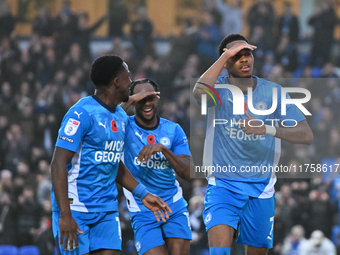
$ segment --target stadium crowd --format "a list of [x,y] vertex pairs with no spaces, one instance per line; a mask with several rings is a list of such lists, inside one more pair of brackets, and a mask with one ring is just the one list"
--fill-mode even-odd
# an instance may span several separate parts
[[[133,79],[148,78],[155,80],[160,86],[162,102],[158,115],[180,124],[189,138],[194,136],[196,141],[190,141],[193,156],[201,154],[199,146],[194,146],[197,141],[204,138],[204,123],[195,119],[195,112],[191,110],[190,85],[191,78],[198,78],[218,56],[217,49],[219,41],[228,33],[242,33],[243,26],[249,28],[249,42],[259,47],[254,51],[256,75],[277,81],[283,86],[295,86],[305,88],[311,92],[312,98],[305,106],[313,114],[307,118],[315,137],[312,146],[294,145],[282,142],[281,165],[323,164],[334,169],[340,162],[340,121],[338,113],[340,106],[340,56],[331,52],[338,46],[333,36],[338,19],[331,2],[323,1],[307,22],[314,30],[314,35],[308,39],[299,37],[299,17],[292,12],[291,5],[287,2],[283,16],[277,16],[271,2],[266,0],[255,1],[248,13],[244,13],[240,0],[229,1],[203,1],[199,23],[189,17],[180,22],[181,34],[167,39],[171,46],[167,54],[158,54],[154,47],[158,40],[153,35],[153,24],[147,15],[147,9],[143,7],[136,8],[136,20],[117,22],[109,14],[90,26],[88,14],[73,12],[69,2],[65,1],[58,15],[53,18],[46,9],[41,9],[32,24],[33,32],[26,47],[20,47],[20,39],[14,32],[16,18],[10,12],[6,1],[0,9],[0,216],[0,244],[25,245],[37,245],[42,255],[54,254],[54,240],[51,229],[51,206],[50,202],[51,180],[49,165],[61,120],[68,109],[82,97],[93,93],[93,87],[88,76],[90,64],[97,55],[118,54],[129,66]],[[312,249],[318,254],[340,254],[340,221],[338,212],[340,207],[340,182],[336,173],[325,172],[312,175],[296,174],[284,175],[278,179],[276,186],[276,210],[274,230],[274,247],[269,254],[307,254]],[[193,237],[190,254],[208,254],[207,241],[202,215],[206,183],[204,179],[198,178],[190,183],[180,180],[188,206]],[[123,236],[123,254],[137,254],[134,247],[133,234],[124,197],[121,192],[119,206]],[[111,50],[94,54],[90,48],[91,35],[107,18],[110,24]],[[130,35],[123,35],[121,26],[130,22]],[[236,245],[233,254],[241,254],[243,247]],[[337,249],[337,253],[322,253],[323,249],[333,250]],[[195,163],[201,164],[196,156]],[[246,23],[242,22],[244,14]]]

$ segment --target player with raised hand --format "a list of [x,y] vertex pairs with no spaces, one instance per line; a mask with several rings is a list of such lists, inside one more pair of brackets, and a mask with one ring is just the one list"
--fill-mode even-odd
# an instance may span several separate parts
[[132,82],[130,90],[131,94],[129,101],[124,107],[134,104],[135,110],[135,116],[131,116],[126,130],[126,134],[124,156],[124,162],[136,179],[146,186],[146,188],[163,199],[170,206],[172,213],[169,218],[165,223],[156,222],[149,211],[144,207],[139,198],[124,188],[124,190],[135,236],[135,245],[137,250],[140,255],[167,255],[166,247],[170,255],[188,255],[190,246],[191,232],[187,203],[182,196],[182,189],[176,179],[175,173],[186,180],[190,180],[190,171],[193,167],[191,156],[189,149],[187,138],[181,127],[177,124],[157,116],[157,106],[159,99],[159,92],[158,85],[153,81],[149,79],[143,79]]
[[[274,196],[275,172],[248,172],[243,170],[251,167],[270,166],[274,169],[278,163],[280,155],[280,138],[293,143],[310,144],[313,140],[313,135],[305,118],[295,105],[287,105],[286,115],[281,115],[281,104],[273,113],[266,115],[256,115],[247,110],[248,88],[252,88],[253,105],[258,110],[265,110],[272,106],[273,101],[272,94],[273,87],[277,89],[278,101],[281,102],[281,86],[252,75],[254,60],[252,52],[257,47],[249,44],[246,38],[239,34],[230,34],[221,41],[219,48],[220,57],[200,78],[194,88],[193,93],[197,101],[201,103],[201,96],[209,91],[213,91],[215,84],[228,84],[233,85],[243,92],[243,98],[233,97],[232,92],[228,89],[215,88],[223,104],[215,106],[209,100],[206,120],[206,137],[204,147],[203,166],[208,167],[217,166],[232,167],[233,171],[209,173],[207,178],[209,183],[205,199],[205,209],[203,215],[208,236],[211,255],[229,255],[234,235],[238,231],[237,243],[246,244],[246,255],[264,255],[273,246],[273,232],[275,208]],[[245,114],[233,114],[233,103],[237,100],[244,100]],[[285,122],[287,127],[271,126],[266,119],[276,119],[278,123],[285,119],[291,119]],[[216,119],[229,120],[222,125],[213,125]],[[228,77],[219,76],[224,67],[228,72]],[[262,120],[266,125],[258,125]]]
[[121,58],[113,55],[107,55],[98,58],[92,63],[90,76],[95,86],[94,95],[83,98],[70,108],[63,120],[59,132],[51,165],[52,179],[52,186],[53,232],[55,237],[58,254],[74,254],[119,255],[121,248],[121,231],[119,219],[116,182],[123,186],[141,200],[145,207],[152,211],[151,213],[159,221],[169,217],[170,208],[162,199],[149,193],[147,189],[135,179],[121,161],[124,146],[125,132],[128,121],[128,116],[118,103],[129,99],[130,73],[126,64]]

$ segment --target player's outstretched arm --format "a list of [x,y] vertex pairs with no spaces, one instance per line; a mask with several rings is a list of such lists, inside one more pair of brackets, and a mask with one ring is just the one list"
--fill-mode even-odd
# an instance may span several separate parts
[[126,111],[132,104],[139,101],[149,96],[156,96],[159,100],[160,98],[159,96],[160,92],[141,92],[130,96],[128,102],[124,102],[119,105]]
[[180,177],[190,182],[193,178],[189,177],[194,175],[194,173],[190,174],[190,171],[193,171],[194,167],[192,158],[190,156],[184,155],[176,155],[165,146],[162,144],[155,144],[151,145],[147,145],[143,147],[139,154],[138,159],[141,162],[145,161],[152,158],[150,157],[157,152],[162,152],[172,167]]
[[296,127],[269,127],[269,128],[254,120],[252,122],[249,126],[249,120],[255,119],[247,112],[244,114],[249,118],[244,120],[244,125],[241,125],[242,129],[246,134],[269,135],[285,140],[292,143],[303,144],[308,144],[308,145],[312,143],[314,138],[311,130],[306,120],[297,123]]
[[[126,167],[124,163],[120,161],[117,175],[116,182],[131,192],[136,196],[141,199],[143,203],[147,208],[153,212],[158,223],[161,219],[164,223],[169,217],[169,213],[172,213],[170,207],[159,197],[152,194],[148,192],[144,186],[138,182]],[[165,218],[162,212],[164,212]]]
[[[60,213],[59,225],[60,237],[60,245],[64,246],[64,250],[67,250],[67,245],[69,241],[70,245],[70,249],[72,252],[74,248],[78,248],[79,244],[78,243],[77,233],[84,234],[79,228],[76,222],[72,217],[70,208],[69,204],[68,193],[67,168],[66,167],[73,157],[75,153],[71,151],[62,148],[56,147],[51,164],[51,168],[52,182],[54,192]],[[75,247],[73,247],[73,243],[75,243]]]
[[[248,49],[253,50],[257,48],[256,46],[248,44],[249,43],[243,42],[245,43],[236,44],[232,47],[229,49],[225,48],[223,53],[198,80],[193,90],[193,94],[195,98],[198,102],[201,102],[201,96],[202,94],[206,94],[208,93],[203,90],[209,90],[206,86],[202,85],[202,83],[210,86],[213,87],[217,80],[219,75],[223,68],[226,68],[226,64],[229,58],[233,57],[234,56],[240,51],[245,48]],[[209,101],[211,97],[207,97],[207,101]]]

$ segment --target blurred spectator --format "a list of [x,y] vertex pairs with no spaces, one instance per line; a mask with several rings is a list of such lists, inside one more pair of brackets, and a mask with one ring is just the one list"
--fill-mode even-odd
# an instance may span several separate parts
[[311,235],[311,237],[307,242],[302,251],[298,254],[301,255],[336,255],[336,248],[335,246],[328,238],[324,237],[324,236],[323,232],[319,230],[315,230]]
[[221,14],[222,18],[221,27],[221,33],[223,37],[228,35],[232,33],[242,33],[243,27],[243,18],[242,20],[243,11],[241,7],[241,1],[239,0],[229,0],[226,4],[225,0],[215,0],[217,9]]
[[75,37],[75,40],[80,46],[81,51],[85,59],[88,60],[92,61],[92,57],[89,46],[91,35],[94,31],[98,29],[108,17],[108,15],[105,15],[94,24],[91,27],[89,24],[89,18],[88,13],[84,12],[83,12],[79,14],[78,19],[78,24]]
[[5,244],[16,245],[18,244],[17,235],[17,220],[18,222],[17,213],[17,209],[10,196],[11,195],[6,192],[1,191],[3,192],[0,192],[0,244]]
[[291,42],[289,37],[288,35],[284,35],[280,38],[278,46],[277,44],[275,55],[276,53],[277,62],[281,64],[283,67],[286,73],[285,77],[290,77],[292,76],[292,72],[296,70],[298,66],[298,55],[296,45]]
[[39,161],[38,165],[38,169],[39,173],[37,175],[37,185],[38,183],[37,190],[37,200],[42,206],[44,202],[45,201],[50,199],[50,198],[52,183],[51,184],[50,170],[49,165],[47,161],[43,159]]
[[314,33],[312,41],[312,47],[310,55],[310,66],[316,66],[321,67],[325,62],[329,61],[331,51],[334,39],[333,36],[334,30],[337,20],[336,14],[335,14],[332,3],[328,0],[319,2],[321,6],[316,6],[315,10],[308,22],[310,26],[314,27]]
[[40,36],[52,36],[53,32],[51,28],[53,27],[53,20],[48,9],[47,9],[43,7],[38,10],[38,13],[33,22],[32,27],[33,33],[34,33]]
[[131,25],[131,29],[130,34],[132,43],[134,47],[136,56],[140,59],[144,58],[145,56],[151,54],[152,56],[154,52],[153,45],[153,40],[152,36],[153,30],[153,24],[151,20],[147,17],[147,9],[144,7],[139,7],[137,11],[137,18]]
[[283,15],[280,17],[279,22],[279,28],[278,35],[280,39],[283,36],[288,36],[291,43],[297,43],[299,39],[299,25],[297,16],[292,12],[292,6],[290,2],[285,2],[285,9]]
[[39,228],[30,230],[33,237],[34,243],[39,249],[40,254],[43,255],[51,255],[55,254],[54,251],[55,240],[53,236],[51,219],[47,217],[43,217],[40,221],[40,223]]
[[271,46],[273,42],[272,40],[273,38],[272,34],[275,15],[274,9],[271,3],[267,0],[256,0],[252,7],[250,9],[248,13],[247,20],[250,32],[249,33],[250,37],[252,37],[255,29],[257,27],[261,27],[263,31],[263,36],[265,40],[265,44]]
[[34,191],[33,187],[25,186],[22,193],[19,197],[18,214],[18,237],[19,245],[34,245],[33,234],[32,230],[39,228],[41,217],[42,211],[42,207],[35,201],[34,196]]
[[75,38],[74,38],[77,30],[77,26],[78,20],[76,15],[72,12],[71,7],[71,2],[68,0],[64,0],[60,11],[54,21],[54,33],[55,41],[56,55],[58,59],[58,62],[62,60],[62,57],[69,51],[70,45],[74,42]]
[[220,30],[218,26],[217,26],[213,17],[210,12],[204,12],[202,15],[202,19],[199,30],[198,29],[196,41],[197,45],[197,52],[202,62],[201,64],[205,67],[211,65],[216,58],[218,58],[218,54],[217,50],[221,37]]
[[109,31],[108,35],[111,36],[116,37],[120,37],[124,35],[123,30],[124,26],[128,21],[128,11],[127,7],[123,1],[121,0],[116,0],[114,1],[109,1]]
[[291,191],[289,184],[283,184],[281,187],[277,197],[276,204],[280,209],[280,214],[282,222],[283,220],[284,226],[284,233],[287,234],[289,230],[290,230],[294,223],[297,211],[297,204],[295,200],[292,196]]
[[170,52],[168,56],[169,60],[168,60],[171,67],[172,76],[176,75],[183,67],[183,66],[190,55],[196,53],[196,45],[195,38],[197,30],[193,23],[191,19],[188,18],[181,21],[181,34],[177,37],[172,40],[172,47]]
[[207,238],[204,232],[205,228],[202,215],[204,209],[204,205],[203,204],[204,200],[203,196],[199,195],[194,195],[189,201],[189,205],[188,209],[190,216],[190,222],[192,233],[192,238],[191,245],[190,254],[199,254],[202,250],[203,249],[207,247]]
[[282,255],[297,255],[301,254],[301,251],[305,249],[306,244],[307,246],[307,241],[305,238],[305,234],[304,229],[301,225],[297,225],[293,227],[292,228],[290,234],[285,238],[282,249],[281,254]]
[[14,29],[16,21],[14,16],[11,14],[9,5],[6,1],[2,1],[0,4],[0,41],[5,37],[9,37]]
[[269,53],[267,52],[272,52],[267,42],[268,42],[265,38],[264,30],[262,26],[258,26],[254,27],[253,32],[250,36],[249,39],[250,44],[257,46],[257,49],[253,51],[254,59],[255,57],[254,73],[259,74],[261,69],[264,64],[265,56]]
[[6,133],[6,138],[3,142],[1,146],[1,149],[4,154],[3,155],[4,159],[3,164],[4,169],[8,169],[14,173],[16,173],[16,166],[21,159],[28,159],[29,157],[29,145],[27,137],[23,135],[21,130],[21,126],[17,124],[12,124]]
[[308,231],[310,234],[313,230],[318,229],[324,233],[326,237],[331,237],[331,232],[333,221],[333,216],[336,209],[332,205],[329,198],[328,194],[322,191],[312,190],[309,195],[310,202],[309,203],[309,211],[308,209],[309,215]]
[[275,63],[275,56],[273,52],[272,51],[268,51],[265,56],[264,61],[261,72],[262,77],[265,78],[269,77],[269,75],[273,68]]

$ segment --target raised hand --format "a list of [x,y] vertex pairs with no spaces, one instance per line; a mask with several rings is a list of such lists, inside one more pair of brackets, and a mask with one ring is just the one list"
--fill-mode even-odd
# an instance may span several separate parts
[[245,42],[240,42],[231,47],[230,49],[224,48],[224,53],[221,55],[227,55],[228,57],[229,58],[234,56],[240,51],[244,49],[248,49],[252,51],[256,49],[257,47],[258,46],[251,45]]
[[151,145],[147,145],[143,147],[138,156],[138,160],[141,162],[143,162],[144,159],[145,161],[152,158],[150,157],[157,152],[162,152],[163,148],[164,150],[164,145],[160,144],[153,144]]
[[[244,124],[239,125],[242,129],[247,135],[252,134],[263,135],[266,133],[266,129],[263,123],[262,123],[258,121],[247,112],[245,112],[245,115],[249,118],[245,119],[244,120]],[[250,124],[249,122],[250,120]]]

